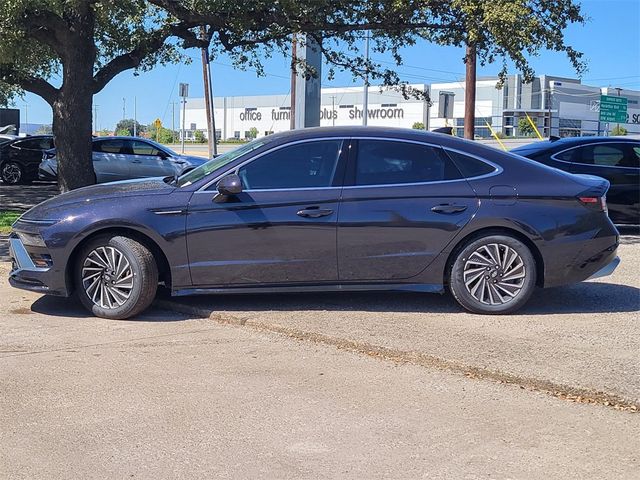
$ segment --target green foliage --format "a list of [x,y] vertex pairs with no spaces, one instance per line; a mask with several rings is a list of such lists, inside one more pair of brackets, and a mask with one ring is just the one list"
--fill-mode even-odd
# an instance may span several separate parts
[[166,144],[170,144],[175,142],[178,137],[178,133],[171,130],[161,126],[159,132],[153,124],[150,124],[147,128],[147,136],[151,139],[159,143]]
[[[264,62],[275,55],[290,57],[293,33],[302,48],[306,42],[319,50],[328,69],[323,75],[331,82],[337,69],[349,72],[356,78],[368,77],[370,82],[397,89],[406,97],[412,96],[429,100],[426,92],[413,90],[399,76],[396,66],[402,64],[401,50],[413,46],[420,38],[442,45],[475,45],[480,64],[502,61],[501,79],[505,77],[508,60],[530,80],[534,72],[528,59],[545,49],[565,53],[579,75],[586,69],[579,53],[565,43],[563,32],[570,24],[586,22],[576,0],[376,0],[329,0],[299,1],[248,0],[241,2],[221,0],[0,0],[0,104],[7,103],[26,91],[40,96],[53,106],[53,128],[57,135],[60,187],[64,190],[85,185],[94,178],[91,161],[91,99],[122,71],[133,70],[135,75],[161,64],[189,61],[182,51],[187,48],[207,48],[211,59],[224,54],[237,68],[254,70],[264,76]],[[389,53],[396,65],[386,67],[362,55],[363,31],[371,31],[371,50],[377,54]],[[316,76],[320,73],[299,59],[294,66],[303,76]],[[73,123],[74,131],[56,127],[63,122]],[[122,125],[117,133],[133,134],[131,128]],[[81,141],[72,141],[72,135],[81,136]]]
[[535,133],[533,128],[526,117],[520,117],[518,121],[518,132],[519,136],[527,136],[525,137],[533,136]]
[[35,133],[37,135],[51,135],[52,133],[52,126],[50,125],[41,125],[37,130]]
[[116,129],[115,131],[115,135],[118,136],[132,136],[131,132],[127,129]]
[[617,126],[613,127],[610,133],[611,136],[626,136],[628,133],[627,129],[623,127],[620,125],[615,125]]
[[139,136],[146,131],[147,127],[139,123],[133,119],[123,119],[118,122],[115,129],[117,132],[121,132],[125,131],[128,133],[118,133],[118,135],[123,135],[134,136],[134,124],[137,129],[137,135]]
[[257,138],[258,133],[258,129],[255,127],[251,127],[248,132],[249,132],[249,136],[248,137],[249,139],[253,139]]
[[412,124],[412,129],[420,130],[424,130],[425,128],[425,126],[423,122],[416,122]]
[[197,143],[206,143],[207,141],[204,134],[201,130],[195,130],[194,135],[194,141]]
[[11,226],[17,219],[21,213],[13,211],[0,211],[0,233],[7,233],[11,230]]
[[113,132],[112,131],[105,128],[98,132],[98,136],[111,136]]

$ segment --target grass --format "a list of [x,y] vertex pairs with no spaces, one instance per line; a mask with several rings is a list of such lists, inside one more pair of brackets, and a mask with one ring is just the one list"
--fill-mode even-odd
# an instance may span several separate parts
[[9,211],[0,211],[0,233],[9,233],[11,229],[11,225],[21,214],[21,212]]

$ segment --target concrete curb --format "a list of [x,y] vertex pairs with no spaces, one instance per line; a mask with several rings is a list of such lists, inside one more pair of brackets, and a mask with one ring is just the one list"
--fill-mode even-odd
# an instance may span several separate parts
[[204,319],[210,319],[220,324],[248,327],[256,331],[271,333],[297,340],[333,347],[342,350],[370,356],[400,364],[407,363],[448,372],[474,379],[480,379],[541,393],[576,403],[595,404],[633,413],[640,413],[640,402],[636,399],[630,399],[620,395],[587,388],[561,384],[542,379],[525,377],[514,374],[456,362],[422,352],[400,350],[353,340],[334,337],[318,333],[258,321],[250,317],[242,317],[219,313],[207,308],[188,305],[168,299],[158,299],[153,304],[160,308]]

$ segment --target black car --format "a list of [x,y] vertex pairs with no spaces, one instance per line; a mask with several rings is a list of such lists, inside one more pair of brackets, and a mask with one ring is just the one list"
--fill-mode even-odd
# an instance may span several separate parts
[[611,185],[607,198],[609,215],[616,224],[640,225],[640,139],[617,137],[574,137],[538,142],[517,148],[511,152],[571,173],[596,175],[608,179]]
[[67,297],[75,291],[83,304],[94,314],[108,318],[126,318],[141,312],[153,301],[159,282],[174,294],[384,290],[442,292],[449,288],[458,302],[473,313],[503,313],[515,311],[527,301],[536,286],[553,287],[611,273],[617,264],[618,232],[606,214],[605,196],[610,183],[598,177],[569,174],[511,154],[454,137],[409,130],[380,128],[338,127],[292,131],[258,139],[212,160],[182,176],[117,182],[78,189],[41,203],[19,218],[10,237],[10,254],[14,261],[9,280],[14,287]]
[[39,135],[15,139],[0,144],[0,179],[6,184],[15,184],[28,183],[38,178],[38,168],[43,156],[43,152],[49,149],[53,148],[54,144],[52,135]]

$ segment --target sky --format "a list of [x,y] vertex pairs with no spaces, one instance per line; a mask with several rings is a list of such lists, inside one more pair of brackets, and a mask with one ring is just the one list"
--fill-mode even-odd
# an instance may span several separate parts
[[[640,0],[582,0],[583,11],[590,19],[586,25],[572,26],[565,31],[566,42],[584,54],[589,67],[582,79],[586,85],[619,87],[640,90]],[[202,68],[199,51],[192,49],[184,52],[194,60],[189,64],[161,66],[137,76],[131,71],[123,72],[94,97],[97,115],[97,130],[112,129],[123,116],[123,102],[126,118],[134,118],[134,102],[139,123],[148,124],[158,118],[170,129],[172,121],[172,102],[178,102],[178,82],[190,83],[189,96],[203,97]],[[229,59],[223,56],[213,59],[212,68],[214,97],[272,94],[288,94],[290,81],[287,59],[275,57],[265,62],[266,77],[258,77],[254,71],[241,71],[233,68]],[[414,83],[431,83],[464,81],[464,51],[458,48],[437,46],[423,41],[403,51],[404,64],[396,69],[402,79]],[[530,61],[538,75],[544,74],[571,77],[576,75],[566,56],[556,52],[543,51]],[[16,99],[15,107],[21,109],[21,123],[51,124],[52,110],[45,101],[32,94],[26,94],[24,99]],[[323,75],[323,87],[342,87],[362,84],[362,80],[355,80],[348,74],[338,74],[330,83]],[[500,63],[478,66],[478,76],[496,75],[501,67]],[[371,54],[373,61],[388,62],[389,58],[379,54]],[[176,104],[176,123],[178,118],[178,104]],[[518,73],[513,67],[509,73]]]

